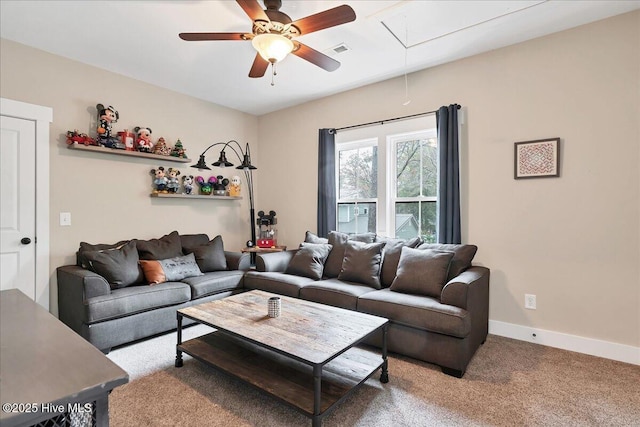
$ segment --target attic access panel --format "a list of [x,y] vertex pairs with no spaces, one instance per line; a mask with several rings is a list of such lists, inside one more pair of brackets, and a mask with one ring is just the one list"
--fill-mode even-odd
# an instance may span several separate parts
[[521,11],[545,2],[546,1],[412,1],[398,3],[397,7],[391,7],[381,20],[382,25],[407,49],[450,34],[494,20],[507,15]]

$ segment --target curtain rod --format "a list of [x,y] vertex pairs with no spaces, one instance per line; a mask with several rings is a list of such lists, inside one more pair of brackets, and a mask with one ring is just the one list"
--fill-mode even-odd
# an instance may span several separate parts
[[[354,125],[338,128],[332,129],[336,132],[343,130],[349,129],[369,126],[378,124],[383,125],[388,122],[390,122],[408,119],[425,115],[437,113],[438,109],[434,111],[431,111],[404,116],[389,119],[381,120],[365,123]],[[458,110],[462,107],[459,105],[456,106]]]

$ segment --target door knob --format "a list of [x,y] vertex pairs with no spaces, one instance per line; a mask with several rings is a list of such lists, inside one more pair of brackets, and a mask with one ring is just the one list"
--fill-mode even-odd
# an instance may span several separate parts
[[31,239],[27,237],[25,237],[21,239],[21,243],[25,245],[27,245],[31,243]]

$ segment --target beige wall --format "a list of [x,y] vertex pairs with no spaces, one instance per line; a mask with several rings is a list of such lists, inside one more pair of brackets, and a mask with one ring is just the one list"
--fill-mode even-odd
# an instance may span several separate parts
[[[237,251],[248,236],[248,201],[150,200],[151,179],[148,170],[161,164],[151,161],[68,151],[63,134],[72,128],[91,133],[96,103],[113,104],[122,116],[116,128],[151,126],[154,137],[164,136],[170,143],[181,138],[193,159],[210,143],[234,138],[251,144],[254,161],[260,168],[256,177],[256,210],[277,210],[280,242],[296,247],[306,230],[316,230],[317,128],[338,127],[426,111],[454,102],[464,105],[463,154],[463,239],[480,247],[475,261],[492,269],[490,319],[640,347],[640,12],[635,12],[409,75],[411,103],[404,108],[404,79],[394,79],[260,117],[244,114],[4,40],[0,41],[0,96],[54,108],[54,121],[51,126],[51,240],[52,312],[56,312],[55,267],[72,262],[79,242],[111,242],[130,237],[151,238],[174,230],[224,235],[225,247]],[[557,136],[562,138],[561,178],[513,181],[513,142]],[[524,292],[538,295],[537,311],[523,309]],[[72,212],[72,227],[59,227],[58,212]],[[185,173],[189,166],[166,162],[164,167],[177,166]]]
[[[278,211],[280,241],[294,247],[302,240],[306,230],[316,230],[317,136],[319,128],[344,126],[433,110],[440,106],[456,102],[464,106],[465,123],[463,145],[463,239],[480,246],[475,262],[492,268],[490,314],[491,320],[640,347],[640,151],[640,12],[635,12],[409,75],[410,104],[404,108],[404,79],[393,79],[264,116],[259,119],[262,175],[278,185],[261,185],[259,208]],[[561,178],[513,180],[513,142],[559,136],[562,141]],[[538,310],[524,310],[524,293],[536,294]]]
[[[65,131],[75,129],[93,136],[97,103],[114,106],[120,112],[120,120],[114,126],[114,130],[144,126],[152,128],[154,142],[162,135],[171,146],[179,138],[187,149],[188,156],[194,160],[211,143],[233,139],[251,144],[253,160],[258,163],[257,124],[256,117],[153,86],[139,81],[92,67],[6,40],[1,40],[0,93],[2,97],[53,108],[54,121],[51,125],[50,185],[51,269],[51,311],[57,313],[56,267],[75,262],[75,253],[81,241],[93,243],[115,242],[121,239],[159,237],[174,230],[184,233],[207,233],[211,237],[222,233],[226,249],[239,250],[250,236],[248,200],[236,201],[150,199],[152,180],[149,170],[159,166],[176,167],[184,174],[203,175],[207,180],[210,175],[233,175],[242,171],[217,169],[205,174],[191,168],[189,164],[81,152],[67,149]],[[59,212],[71,212],[72,226],[62,228],[59,224]],[[206,153],[209,164],[218,159],[215,148]]]

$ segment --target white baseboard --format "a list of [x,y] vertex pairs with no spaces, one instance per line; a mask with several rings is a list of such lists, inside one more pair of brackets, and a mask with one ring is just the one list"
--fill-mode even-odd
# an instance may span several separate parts
[[591,355],[632,364],[640,365],[640,347],[636,347],[600,340],[535,328],[498,321],[493,320],[489,320],[489,333],[510,338],[562,349]]

